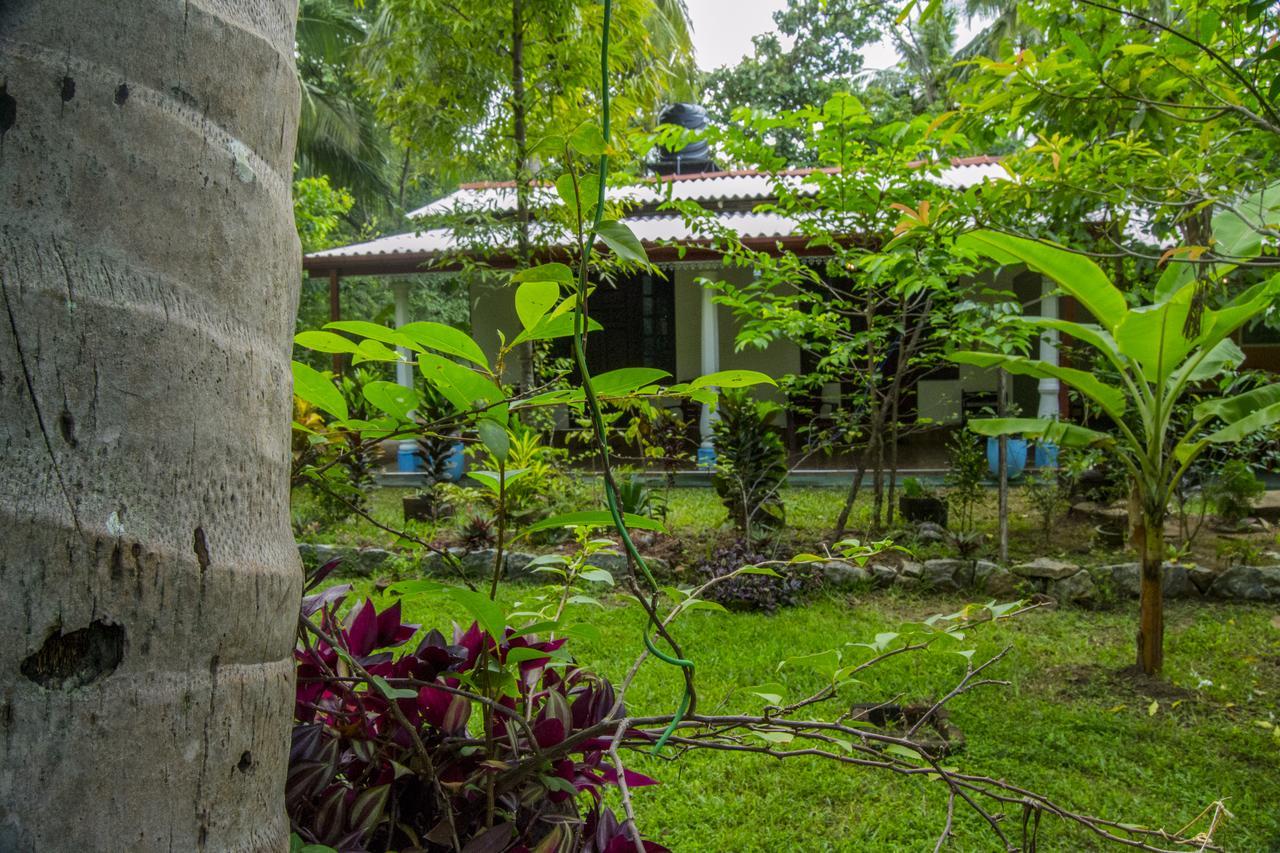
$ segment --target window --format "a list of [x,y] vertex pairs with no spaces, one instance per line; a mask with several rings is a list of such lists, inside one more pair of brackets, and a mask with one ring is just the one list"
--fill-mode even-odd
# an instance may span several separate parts
[[597,374],[625,367],[652,367],[665,370],[674,375],[676,366],[675,345],[674,291],[671,281],[649,273],[645,273],[598,286],[589,299],[590,316],[603,326],[603,330],[589,334],[587,338],[587,353],[592,372]]

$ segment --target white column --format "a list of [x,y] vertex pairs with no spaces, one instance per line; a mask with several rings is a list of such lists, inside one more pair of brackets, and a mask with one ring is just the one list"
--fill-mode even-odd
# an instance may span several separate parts
[[[394,297],[394,317],[397,328],[410,322],[409,295],[409,281],[396,281],[392,286]],[[402,360],[396,363],[396,382],[404,388],[410,389],[414,388],[414,366],[407,361],[414,356],[407,348],[397,348]],[[399,441],[398,456],[398,467],[400,471],[412,470],[412,455],[417,449],[416,443],[412,438]]]
[[[1060,384],[1057,378],[1041,378],[1038,383],[1039,398],[1037,412],[1037,417],[1057,420],[1060,416]],[[1047,329],[1041,333],[1039,347],[1039,356],[1042,361],[1055,365],[1059,364],[1059,334],[1057,330]],[[1046,277],[1042,282],[1041,316],[1056,319],[1059,315],[1058,297],[1053,293],[1055,285]],[[1058,464],[1058,448],[1038,441],[1035,448],[1035,465],[1042,468],[1056,468]]]
[[[719,334],[717,307],[713,300],[714,291],[704,285],[701,289],[701,338],[700,342],[701,368],[702,376],[719,371]],[[712,425],[718,416],[709,404],[703,404],[699,424],[701,442],[698,453],[698,462],[700,466],[714,464],[715,452]]]
[[[1037,413],[1038,417],[1056,419],[1060,416],[1059,397],[1059,380],[1055,378],[1041,378],[1038,383],[1039,401]],[[1054,365],[1058,364],[1058,352],[1059,334],[1057,330],[1045,329],[1040,336],[1039,359]],[[1049,279],[1042,279],[1041,317],[1058,319],[1058,298],[1053,292],[1055,287]]]

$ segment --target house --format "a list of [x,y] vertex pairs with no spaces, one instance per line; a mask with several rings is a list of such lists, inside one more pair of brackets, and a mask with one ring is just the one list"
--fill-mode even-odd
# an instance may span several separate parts
[[[588,357],[596,373],[624,366],[651,366],[669,371],[678,382],[723,369],[752,369],[776,376],[802,371],[802,348],[779,341],[764,349],[735,350],[736,322],[698,282],[701,277],[745,283],[751,271],[725,267],[719,255],[678,216],[658,207],[668,197],[696,201],[754,249],[815,254],[787,217],[754,209],[773,198],[775,176],[751,170],[680,172],[611,190],[610,198],[630,203],[625,222],[642,242],[659,273],[644,273],[613,288],[599,288],[591,299],[591,314],[606,330],[589,338]],[[415,319],[408,316],[408,290],[459,269],[452,260],[466,251],[463,239],[450,228],[425,228],[307,255],[303,267],[311,277],[329,278],[332,315],[337,320],[343,277],[353,275],[393,278],[398,324]],[[941,425],[960,424],[967,406],[989,403],[997,386],[994,372],[960,365],[914,383],[917,416]],[[498,347],[498,330],[519,329],[512,300],[494,276],[475,275],[469,284],[472,334],[491,356]],[[409,214],[416,221],[450,213],[483,211],[500,218],[514,216],[516,200],[513,183],[475,183]],[[1051,417],[1063,410],[1065,394],[1056,381],[1013,377],[1013,400],[1021,411]],[[995,157],[953,159],[937,179],[950,187],[967,188],[1007,177]],[[1057,313],[1057,300],[1036,274],[1006,270],[1001,284],[1026,304],[1038,304],[1043,313]],[[938,467],[937,441],[916,462],[922,467]],[[1057,359],[1055,333],[1045,336],[1040,356]],[[555,192],[549,188],[533,189],[533,207],[550,202]],[[704,411],[700,426],[705,447],[710,448],[710,418]],[[840,389],[831,385],[823,394],[829,405],[838,405]],[[399,382],[412,383],[412,368],[401,364]],[[794,170],[781,177],[800,181],[811,170]]]

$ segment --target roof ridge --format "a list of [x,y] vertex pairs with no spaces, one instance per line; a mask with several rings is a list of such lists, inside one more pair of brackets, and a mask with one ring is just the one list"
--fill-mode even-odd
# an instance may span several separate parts
[[[839,171],[839,167],[796,167],[776,171],[765,169],[754,168],[656,176],[647,176],[638,183],[667,183],[735,177],[756,177],[767,176],[800,177],[819,172],[833,174]],[[948,158],[948,166],[953,167],[962,167],[995,164],[1002,161],[1003,155],[984,154]],[[518,184],[515,180],[501,181],[486,181],[462,183],[457,186],[460,190],[514,189]],[[552,187],[552,183],[545,181],[531,182],[530,187]],[[909,161],[908,166],[924,165],[925,160]]]

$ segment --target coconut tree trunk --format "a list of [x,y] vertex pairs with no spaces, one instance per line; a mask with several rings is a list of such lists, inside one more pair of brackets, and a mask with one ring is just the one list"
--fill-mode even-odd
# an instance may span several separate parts
[[1163,663],[1163,578],[1162,574],[1164,518],[1154,518],[1144,513],[1140,518],[1135,535],[1138,546],[1141,567],[1140,588],[1140,617],[1137,645],[1138,664],[1147,675],[1155,675],[1161,671]]
[[301,576],[288,522],[289,352],[298,285],[299,248],[290,213],[291,166],[299,98],[293,59],[294,0],[225,3],[124,0],[6,0],[0,15],[0,833],[0,850],[282,850],[289,844],[283,797],[292,701],[292,641]]

